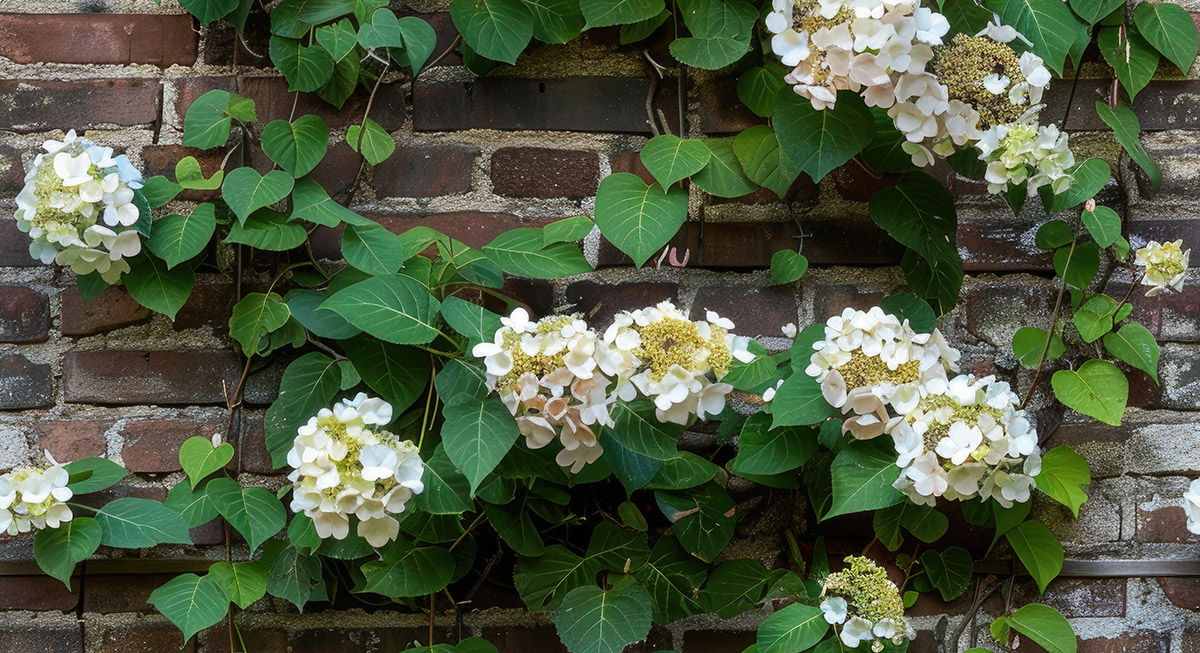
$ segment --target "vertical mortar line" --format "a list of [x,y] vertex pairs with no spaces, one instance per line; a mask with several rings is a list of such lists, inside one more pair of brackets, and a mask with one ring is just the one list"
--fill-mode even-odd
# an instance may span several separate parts
[[161,130],[164,119],[164,100],[166,79],[160,79],[156,101],[156,118],[152,124],[152,144],[158,144]]

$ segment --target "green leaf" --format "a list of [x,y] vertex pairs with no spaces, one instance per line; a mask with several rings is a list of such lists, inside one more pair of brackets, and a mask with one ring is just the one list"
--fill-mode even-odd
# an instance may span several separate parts
[[67,463],[63,466],[69,475],[68,486],[75,495],[86,494],[106,489],[128,476],[129,472],[122,466],[108,459],[99,457],[88,457]]
[[302,554],[292,547],[287,547],[277,558],[268,577],[267,590],[272,595],[287,599],[301,611],[312,595],[314,590],[322,580],[322,568],[319,556]]
[[1099,117],[1113,130],[1117,140],[1133,160],[1146,174],[1155,190],[1161,186],[1162,176],[1160,168],[1146,152],[1140,142],[1141,129],[1138,119],[1129,106],[1122,104],[1112,107],[1102,101],[1097,101],[1095,106]]
[[662,537],[657,541],[645,566],[633,572],[650,596],[654,622],[665,624],[703,612],[697,596],[708,575],[708,567],[683,549],[673,537]]
[[308,234],[302,225],[290,222],[287,215],[270,209],[260,209],[249,216],[243,224],[233,223],[224,242],[244,244],[259,249],[270,251],[286,251],[300,246],[306,239]]
[[385,8],[379,8],[372,13],[370,22],[361,26],[358,35],[358,43],[368,50],[387,48],[403,48],[404,40],[399,21],[393,12]]
[[238,7],[240,0],[180,0],[180,4],[199,20],[201,24],[207,25],[228,15]]
[[724,619],[728,619],[744,612],[757,604],[762,596],[767,579],[767,572],[758,560],[735,558],[722,563],[713,570],[699,598],[705,612],[711,612]]
[[744,170],[747,177],[754,182],[772,190],[778,197],[783,198],[801,171],[782,153],[775,133],[766,125],[755,125],[745,130],[735,137],[733,143],[733,150]]
[[1040,226],[1035,236],[1035,243],[1038,248],[1045,250],[1053,250],[1071,243],[1075,238],[1075,230],[1063,220],[1051,220]]
[[1076,14],[1090,25],[1093,25],[1112,13],[1116,9],[1124,5],[1123,0],[1071,0],[1070,5]]
[[335,62],[326,50],[318,45],[304,46],[301,41],[272,35],[269,44],[269,53],[271,60],[289,82],[289,92],[308,92],[315,91],[324,85],[331,77]]
[[224,561],[215,562],[209,569],[208,574],[214,579],[228,600],[244,609],[265,595],[267,590],[267,579],[270,566],[261,561],[231,563]]
[[1033,369],[1037,367],[1045,348],[1047,360],[1061,357],[1066,350],[1060,334],[1056,332],[1050,340],[1049,346],[1047,350],[1047,332],[1041,329],[1030,327],[1023,327],[1014,334],[1012,342],[1013,353],[1025,368]]
[[671,12],[664,8],[660,13],[648,19],[624,25],[619,28],[620,40],[620,45],[626,45],[647,39],[658,30],[666,21],[671,16]]
[[407,256],[400,238],[379,224],[371,222],[366,224],[348,225],[343,229],[342,244],[342,253],[348,264],[361,271],[371,275],[384,276],[396,274],[404,264]]
[[543,42],[553,44],[565,44],[580,35],[585,23],[580,4],[575,0],[523,0],[533,17],[533,36]]
[[1100,247],[1107,247],[1116,243],[1121,237],[1121,218],[1114,210],[1105,206],[1097,206],[1094,211],[1083,211],[1081,218],[1083,223],[1088,232]]
[[676,441],[685,429],[680,425],[660,421],[655,415],[655,407],[648,401],[639,401],[632,404],[618,403],[612,407],[612,417],[615,423],[612,434],[615,439],[632,452],[658,460],[665,460],[677,456]]
[[1106,295],[1101,294],[1092,297],[1076,310],[1072,320],[1084,341],[1088,343],[1093,342],[1109,332],[1113,326],[1113,316],[1118,307],[1116,301]]
[[194,273],[189,266],[180,266],[171,270],[164,261],[147,253],[129,260],[130,270],[123,279],[130,296],[142,306],[163,314],[173,320],[188,298],[194,284]]
[[161,175],[157,175],[149,178],[145,180],[145,184],[142,190],[151,208],[158,208],[170,202],[183,191],[183,187]]
[[202,436],[194,436],[185,441],[180,448],[179,459],[182,467],[193,487],[210,474],[220,469],[233,459],[234,451],[233,447],[229,442],[224,442],[215,447],[210,439]]
[[[263,351],[266,337],[272,332],[282,327],[291,316],[289,308],[278,294],[249,293],[233,307],[229,323],[231,337],[241,344],[241,349],[246,356],[253,356]],[[192,482],[198,481],[200,477],[195,477]]]
[[587,236],[595,225],[594,221],[586,215],[581,215],[558,220],[548,224],[542,228],[543,244],[547,247],[556,243],[572,243],[580,241]]
[[1115,27],[1109,27],[1101,30],[1097,39],[1100,50],[1106,61],[1113,69],[1116,76],[1128,94],[1130,101],[1134,100],[1138,92],[1148,84],[1158,66],[1159,55],[1147,42],[1134,32]]
[[446,421],[442,429],[443,445],[448,456],[469,480],[473,495],[483,480],[501,461],[520,435],[515,421],[502,401],[497,396],[490,396],[480,402],[470,404],[446,405],[442,411]]
[[440,334],[433,323],[439,304],[422,284],[409,277],[401,275],[372,277],[335,293],[318,310],[334,310],[356,327],[387,342],[398,344],[427,344]]
[[1078,34],[1086,29],[1061,0],[991,0],[985,4],[999,15],[1001,24],[1011,26],[1032,43],[1032,51],[1043,59],[1052,70],[1061,76],[1066,56],[1075,42]]
[[606,590],[593,586],[578,587],[566,595],[556,617],[555,622],[560,639],[572,653],[620,653],[629,644],[645,639],[649,632],[652,621],[652,611],[650,598],[643,587],[632,578],[626,577],[616,581],[612,589]]
[[325,122],[320,116],[310,114],[299,117],[293,122],[278,120],[273,121],[264,128],[261,137],[263,149],[272,160],[294,177],[301,177],[309,173],[321,162],[327,151],[329,139],[329,130]]
[[231,118],[227,110],[233,102],[245,99],[222,90],[211,90],[200,96],[189,107],[184,118],[184,132],[182,141],[185,146],[206,149],[224,145],[229,138],[231,126]]
[[1047,526],[1037,521],[1026,521],[1005,533],[1005,537],[1022,563],[1037,583],[1040,592],[1045,592],[1047,586],[1062,570],[1064,555],[1063,547]]
[[1082,364],[1078,370],[1058,370],[1052,377],[1052,386],[1056,397],[1067,407],[1111,425],[1119,425],[1128,399],[1128,383],[1123,373],[1114,364],[1101,360],[1089,360]]
[[181,516],[154,500],[126,497],[108,502],[97,514],[95,519],[103,529],[102,544],[120,548],[146,548],[162,543],[191,544],[188,526]]
[[448,585],[455,567],[454,559],[446,549],[439,547],[417,547],[402,538],[383,549],[381,559],[368,562],[362,566],[362,572],[366,579],[365,591],[374,592],[395,598],[419,596],[436,592]]
[[639,267],[666,244],[676,233],[686,220],[688,212],[688,192],[675,186],[665,193],[658,184],[648,185],[635,175],[628,173],[615,173],[605,178],[599,185],[596,201],[596,223],[603,235],[619,249],[630,256]]
[[518,592],[531,611],[556,610],[566,594],[577,587],[594,584],[598,574],[605,571],[620,573],[628,562],[631,569],[639,568],[646,560],[648,553],[646,534],[624,529],[608,522],[601,522],[595,529],[585,554],[581,556],[560,545],[549,546],[544,556],[518,559],[514,576],[514,583]]
[[1157,371],[1160,352],[1160,348],[1153,334],[1141,324],[1134,322],[1124,324],[1118,331],[1104,335],[1103,343],[1109,354],[1137,369],[1144,371],[1158,383],[1158,376]]
[[715,484],[707,484],[687,494],[656,492],[655,496],[662,511],[673,524],[671,530],[679,542],[687,551],[705,562],[712,562],[725,548],[733,536],[736,519],[734,503],[723,488]]
[[787,86],[784,78],[787,73],[787,69],[774,62],[768,62],[763,65],[751,68],[738,79],[737,89],[738,97],[752,112],[761,117],[771,117],[774,112],[779,91]]
[[835,107],[822,110],[814,109],[810,101],[785,88],[779,92],[773,121],[782,151],[795,167],[808,174],[817,183],[834,169],[847,162],[871,142],[874,135],[874,118],[858,94],[848,91],[839,92]]
[[1072,167],[1067,173],[1073,175],[1073,182],[1069,188],[1060,194],[1053,194],[1048,185],[1039,188],[1048,211],[1053,212],[1062,211],[1073,208],[1093,197],[1103,189],[1111,176],[1111,170],[1107,162],[1101,159],[1091,158]]
[[1030,603],[1016,610],[1011,616],[1007,617],[1007,625],[1021,633],[1050,653],[1075,653],[1077,649],[1077,641],[1074,632],[1069,623],[1058,611],[1043,604]]
[[578,247],[572,243],[558,243],[547,246],[541,229],[519,228],[503,232],[482,248],[483,253],[493,262],[506,272],[535,278],[554,279],[593,271]]
[[225,617],[229,603],[221,590],[215,577],[208,575],[202,577],[189,572],[175,577],[152,592],[147,601],[172,622],[182,632],[185,643],[198,632],[216,624]]
[[334,23],[317,28],[315,32],[316,40],[326,51],[335,63],[339,62],[352,52],[357,45],[357,34],[350,20],[346,18]]
[[442,314],[449,326],[473,343],[492,341],[494,335],[501,325],[500,316],[476,304],[454,297],[448,297],[442,305]]
[[664,11],[665,6],[662,0],[580,0],[579,4],[586,21],[585,29],[617,25],[626,25],[654,18]]
[[778,389],[771,405],[771,410],[774,418],[772,427],[807,425],[817,424],[829,418],[838,416],[838,411],[825,400],[819,382],[805,374],[793,374]]
[[832,486],[833,498],[831,508],[821,519],[826,519],[839,515],[888,507],[904,500],[904,495],[891,486],[899,476],[900,471],[896,466],[896,454],[893,444],[886,438],[878,438],[871,440],[854,440],[846,444],[837,454],[831,468],[833,482]]
[[431,376],[431,358],[428,353],[409,346],[389,344],[366,336],[358,336],[340,343],[364,382],[379,396],[392,405],[395,416],[402,414],[420,397],[429,385]]
[[437,38],[436,32],[430,24],[424,20],[415,16],[400,17],[398,23],[404,42],[404,49],[398,57],[402,64],[407,63],[413,75],[417,75],[435,49]]
[[197,190],[216,190],[220,187],[224,174],[223,170],[219,170],[210,178],[205,178],[200,165],[195,157],[187,156],[176,163],[175,168],[176,180],[181,188]]
[[817,432],[811,428],[793,426],[770,429],[771,415],[760,411],[747,419],[742,429],[738,444],[738,453],[729,466],[731,472],[767,475],[790,471],[802,466],[817,449]]
[[391,156],[395,149],[395,142],[390,134],[372,119],[366,118],[364,130],[360,125],[352,125],[348,128],[346,142],[355,152],[360,152],[370,164],[377,165]]
[[932,543],[941,538],[948,531],[949,522],[948,518],[931,507],[918,505],[906,501],[875,512],[873,520],[873,526],[876,537],[891,551],[896,551],[904,540],[900,532],[902,527],[910,532],[923,542]]
[[761,623],[756,639],[757,653],[793,653],[806,650],[817,644],[824,636],[829,628],[829,624],[818,607],[798,603],[794,603],[775,612]]
[[673,184],[698,172],[706,165],[711,155],[708,149],[701,141],[681,138],[667,133],[653,138],[643,146],[640,155],[641,160],[647,169],[659,183],[662,188],[668,188]]
[[38,530],[34,539],[33,550],[35,558],[40,568],[47,574],[63,582],[70,591],[70,580],[77,564],[89,558],[97,549],[101,543],[102,529],[95,519],[88,517],[75,517],[69,521],[61,523],[58,528]]
[[252,554],[260,544],[284,528],[286,521],[286,513],[282,504],[270,491],[259,487],[241,488],[234,480],[222,477],[211,480],[206,487],[206,492],[219,513],[245,538]]
[[1041,473],[1034,477],[1037,487],[1057,501],[1068,507],[1077,518],[1080,507],[1088,498],[1081,486],[1090,484],[1091,480],[1090,470],[1085,459],[1068,446],[1062,445],[1044,453]]
[[354,12],[357,4],[355,0],[304,0],[298,12],[297,19],[312,25],[320,24]]
[[[455,25],[462,35],[466,44],[477,53],[489,59],[514,64],[533,36],[534,18],[528,7],[520,0],[454,0],[450,6],[450,13]],[[584,6],[585,16],[588,9]]]
[[204,487],[194,490],[190,481],[183,479],[169,491],[163,504],[171,510],[182,516],[187,523],[189,528],[195,528],[214,520],[219,514],[206,493]]
[[516,554],[524,556],[541,556],[545,550],[545,545],[532,519],[532,513],[528,510],[525,500],[519,500],[504,506],[500,506],[487,503],[482,504],[482,510],[501,538]]
[[470,484],[464,475],[459,472],[446,454],[443,446],[439,445],[432,456],[425,463],[422,479],[424,490],[421,494],[415,495],[412,500],[416,509],[432,514],[459,514],[473,509],[475,504],[470,500]]
[[1133,15],[1134,21],[1141,35],[1146,40],[1181,71],[1186,74],[1190,68],[1200,48],[1200,38],[1191,15],[1179,5],[1169,2],[1142,2],[1137,5]]
[[249,216],[257,210],[269,206],[284,199],[291,193],[296,180],[286,172],[279,170],[269,171],[264,177],[251,167],[242,167],[234,170],[225,177],[222,187],[222,196],[238,219],[239,223],[244,223]]
[[332,339],[343,339],[353,337],[362,331],[345,321],[340,315],[331,311],[320,311],[316,309],[328,298],[324,291],[297,289],[291,291],[285,296],[285,300],[290,310],[292,317],[299,321],[304,328],[312,332],[316,337]]
[[939,593],[944,601],[948,602],[962,595],[968,587],[973,569],[972,555],[963,547],[953,546],[940,552],[929,550],[922,553],[920,561],[930,582]]
[[945,36],[944,40],[948,42],[951,36],[960,33],[972,36],[984,29],[992,17],[988,10],[971,0],[944,0],[939,4],[940,11],[947,19],[951,27],[950,33]]
[[901,293],[896,295],[892,295],[879,302],[879,307],[902,320],[908,320],[908,325],[918,333],[932,333],[937,327],[937,317],[926,301],[911,293]]
[[[962,281],[962,264],[955,245],[957,219],[953,195],[936,179],[924,173],[914,172],[905,175],[895,186],[879,190],[870,198],[869,211],[872,219],[895,239],[907,247],[927,263],[951,271],[949,281],[937,283],[946,291],[936,293],[939,297],[951,295],[956,297]],[[910,285],[917,286],[922,284],[915,283],[906,268],[906,277],[910,277]],[[943,313],[951,308],[943,302],[941,307]]]
[[166,262],[168,268],[172,268],[185,261],[192,259],[203,251],[209,243],[215,231],[216,225],[214,204],[204,203],[194,208],[188,216],[178,215],[168,215],[155,221],[151,237],[147,244],[151,252]]
[[286,464],[286,454],[291,448],[299,426],[303,425],[323,407],[329,407],[340,388],[341,373],[337,363],[322,353],[310,352],[293,361],[285,370],[280,383],[279,395],[265,414],[265,436],[267,449],[276,468]]
[[370,225],[375,223],[334,202],[318,182],[310,178],[296,180],[292,196],[293,209],[290,220],[303,220],[329,227],[335,227],[343,222],[357,226]]
[[1068,286],[1078,290],[1083,290],[1091,283],[1098,271],[1100,260],[1099,249],[1094,242],[1083,242],[1075,244],[1073,248],[1069,247],[1060,247],[1053,256],[1053,264],[1056,272]]
[[691,181],[706,192],[718,197],[731,198],[739,197],[758,190],[759,186],[748,178],[732,147],[735,138],[711,138],[703,140],[704,144],[710,151],[710,159],[704,169],[694,175]]
[[599,440],[604,452],[603,458],[608,464],[614,475],[626,490],[627,496],[636,490],[646,487],[661,469],[663,465],[662,461],[633,452],[616,439],[612,428],[603,428]]
[[709,70],[717,70],[738,61],[749,50],[752,27],[758,16],[756,8],[744,0],[679,0],[679,10],[692,37],[674,39],[669,46],[670,53],[679,61],[687,65]]

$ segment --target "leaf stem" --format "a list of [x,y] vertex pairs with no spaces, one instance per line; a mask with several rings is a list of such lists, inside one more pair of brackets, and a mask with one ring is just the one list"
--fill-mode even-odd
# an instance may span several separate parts
[[[1017,410],[1024,409],[1028,403],[1043,371],[1045,360],[1052,342],[1066,287],[1065,275],[1060,286],[1051,320],[1047,332],[1046,340],[1040,355],[1034,376]],[[1063,270],[1064,275],[1069,269],[1077,241],[1077,237],[1073,237],[1071,245]]]
[[431,355],[431,370],[430,375],[429,388],[422,418],[420,434],[417,446],[418,452],[422,449],[424,438],[428,427],[432,426],[433,420],[430,416],[430,411],[433,398],[436,393],[436,388],[434,383],[436,376],[432,365],[433,361]]

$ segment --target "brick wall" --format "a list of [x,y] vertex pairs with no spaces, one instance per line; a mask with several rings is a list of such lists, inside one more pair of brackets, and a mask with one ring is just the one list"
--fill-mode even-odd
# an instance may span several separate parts
[[[150,174],[162,173],[190,151],[179,144],[183,113],[192,99],[215,87],[254,98],[262,122],[290,115],[294,99],[257,53],[267,52],[259,21],[243,48],[227,26],[200,31],[174,1],[1,0],[0,31],[0,393],[0,468],[22,463],[45,447],[62,459],[107,454],[137,474],[105,494],[160,498],[181,475],[175,454],[184,439],[224,427],[224,389],[241,370],[226,334],[235,281],[229,271],[200,274],[194,295],[173,324],[139,307],[120,289],[106,290],[95,303],[84,303],[63,271],[34,263],[11,216],[29,154],[54,130],[80,129],[95,141],[123,149]],[[452,54],[418,80],[384,84],[371,115],[398,139],[397,154],[373,171],[351,206],[395,231],[424,223],[477,247],[501,231],[591,211],[599,178],[617,170],[645,174],[635,154],[648,135],[645,108],[652,75],[639,48],[619,46],[615,30],[600,30],[567,47],[536,46],[514,67],[475,80]],[[847,167],[817,186],[802,176],[782,202],[762,191],[736,200],[714,199],[692,188],[690,221],[673,242],[692,256],[687,268],[631,270],[622,254],[603,242],[587,241],[587,253],[600,271],[557,283],[513,280],[509,288],[539,312],[573,305],[603,321],[615,311],[671,297],[694,312],[709,308],[731,317],[747,335],[777,336],[783,323],[819,321],[848,305],[867,307],[902,287],[898,247],[870,222],[864,200],[884,182]],[[1135,383],[1124,426],[1112,429],[1046,408],[1045,396],[1035,398],[1042,430],[1057,428],[1048,445],[1072,444],[1088,457],[1096,480],[1078,521],[1054,503],[1038,502],[1034,512],[1059,534],[1071,559],[1194,559],[1198,545],[1185,531],[1178,499],[1200,460],[1200,273],[1183,294],[1136,300],[1135,316],[1164,341],[1161,389],[1145,377]],[[155,652],[177,650],[179,636],[144,600],[172,572],[220,555],[218,530],[197,529],[195,547],[155,549],[123,564],[110,549],[84,565],[73,592],[36,573],[28,536],[0,541],[0,651]],[[1090,54],[1067,121],[1080,155],[1103,156],[1117,172],[1102,198],[1124,215],[1131,242],[1178,237],[1200,247],[1200,136],[1200,72],[1163,68],[1135,105],[1146,131],[1142,142],[1163,167],[1164,187],[1155,195],[1116,147],[1090,107],[1107,94],[1111,73]],[[968,273],[959,306],[941,326],[964,351],[966,369],[1029,383],[1006,346],[1017,327],[1047,322],[1053,299],[1049,257],[1032,246],[1034,229],[1046,219],[1035,200],[1016,218],[978,183],[951,179],[959,204],[959,242]],[[1044,600],[1070,616],[1087,652],[1200,652],[1200,578],[1068,578],[1053,583]],[[354,609],[299,614],[283,601],[266,599],[240,617],[251,651],[397,651],[426,632],[424,615]],[[502,583],[482,590],[469,610],[438,614],[438,636],[483,634],[505,651],[560,651],[549,620],[528,617]],[[672,78],[656,85],[655,102],[676,123],[682,105],[688,136],[734,134],[757,120],[736,103],[732,79],[692,70],[682,99]],[[739,651],[751,643],[761,612],[726,622],[702,616],[654,630],[642,650]],[[262,443],[262,412],[274,395],[280,368],[273,364],[250,375],[239,459],[247,478],[278,487]],[[319,112],[334,129],[336,143],[315,175],[335,197],[351,187],[358,159],[342,141],[346,125],[360,117],[365,98],[355,97],[340,114],[313,97],[300,96],[297,112]],[[796,516],[768,496],[740,526],[732,554],[772,561],[780,551],[777,525]],[[921,635],[913,651],[935,651],[934,639],[959,624],[971,594],[946,606],[925,596],[912,612]],[[813,268],[794,287],[768,288],[766,266],[773,251],[800,243]],[[870,521],[851,517],[822,524],[833,552],[857,552],[870,537]],[[439,29],[439,51],[454,39],[442,0],[420,0],[411,7]],[[213,653],[230,650],[225,630],[217,627],[186,650]],[[338,234],[322,228],[312,242],[318,256],[338,257]],[[1056,82],[1050,101],[1062,116],[1070,82]],[[958,522],[951,537],[979,544],[985,536]],[[1014,601],[1034,598],[1031,584],[1017,584]],[[993,597],[982,612],[997,615],[1005,605]],[[979,643],[987,642],[985,613],[979,620]],[[650,55],[665,60],[662,44],[653,44]],[[1118,274],[1109,293],[1130,282]],[[201,157],[208,173],[218,162]]]

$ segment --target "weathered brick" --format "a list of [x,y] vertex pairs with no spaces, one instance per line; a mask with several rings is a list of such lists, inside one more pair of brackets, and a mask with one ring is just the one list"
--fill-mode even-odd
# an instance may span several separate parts
[[88,457],[103,457],[107,450],[107,441],[104,433],[114,424],[113,420],[64,419],[62,420],[39,420],[34,427],[38,436],[39,448],[49,450],[58,461],[70,461]]
[[162,653],[166,651],[178,651],[182,653],[195,653],[196,646],[194,638],[185,644],[179,630],[165,619],[160,620],[98,621],[94,623],[87,623],[85,629],[87,650],[92,653]]
[[1163,384],[1161,403],[1162,407],[1186,410],[1200,409],[1200,346],[1189,344],[1164,343],[1161,348],[1159,373]]
[[[1200,114],[1196,105],[1200,80],[1154,80],[1139,92],[1133,106],[1143,131],[1194,129],[1200,127]],[[1064,126],[1068,130],[1105,130],[1109,129],[1096,112],[1094,106],[1097,101],[1107,102],[1111,92],[1111,82],[1107,79],[1080,79],[1075,89],[1069,119],[1063,122],[1067,96],[1072,92],[1072,83],[1052,84],[1043,99],[1050,109],[1042,115],[1043,120]]]
[[513,147],[499,149],[491,157],[491,175],[494,193],[501,195],[523,197],[578,199],[594,195],[599,181],[599,156],[593,152],[527,147]]
[[[358,174],[362,160],[359,154],[353,151],[347,143],[340,142],[330,146],[324,158],[307,176],[317,181],[326,191],[332,197],[340,200],[340,194],[346,193],[352,186]],[[379,174],[378,168],[375,173],[378,180]]]
[[25,343],[43,341],[47,339],[50,322],[48,301],[45,295],[31,288],[16,286],[0,286],[0,342]]
[[677,300],[678,286],[672,283],[650,282],[615,284],[603,284],[592,281],[581,281],[570,284],[565,290],[566,301],[573,304],[576,310],[587,316],[590,324],[603,327],[610,323],[616,313],[623,310],[631,310],[654,305],[664,300]]
[[0,610],[64,611],[74,609],[79,600],[78,592],[78,578],[72,578],[72,589],[68,589],[60,580],[46,576],[2,576],[0,580]]
[[88,302],[73,286],[61,292],[61,331],[64,336],[84,336],[97,334],[146,321],[150,316],[150,311],[133,300],[124,288],[111,285],[92,301]]
[[33,258],[29,253],[30,237],[18,228],[15,221],[6,219],[0,221],[0,266],[7,267],[25,267],[42,266],[40,260]]
[[650,184],[656,183],[655,179],[642,162],[640,156],[640,150],[620,150],[610,155],[610,167],[612,173],[624,172],[634,174],[640,177],[645,183]]
[[1192,577],[1163,577],[1157,579],[1165,594],[1172,604],[1190,610],[1200,610],[1200,578]]
[[48,407],[53,404],[53,391],[50,366],[46,364],[35,364],[20,354],[0,356],[0,410],[39,408]]
[[136,612],[141,613],[155,613],[155,608],[147,602],[151,593],[157,588],[173,578],[175,574],[122,574],[118,575],[102,574],[87,574],[83,599],[85,612],[103,614]]
[[1073,578],[1058,578],[1047,587],[1045,594],[1040,595],[1035,584],[1028,582],[1018,584],[1014,596],[1014,604],[1019,605],[1034,602],[1040,602],[1054,608],[1068,618],[1087,617],[1124,617],[1126,609],[1126,580],[1122,578],[1094,579]]
[[1011,352],[1011,339],[1018,329],[1034,323],[1038,317],[1045,316],[1048,323],[1056,296],[1049,289],[1016,284],[1000,286],[988,286],[972,292],[967,298],[967,327],[971,334],[992,345]]
[[205,38],[202,44],[204,64],[215,66],[245,66],[263,69],[272,69],[274,65],[269,56],[270,20],[268,12],[251,11],[248,16],[243,33],[239,34],[236,28],[228,21],[217,21],[206,26]]
[[[178,96],[175,107],[179,122],[175,127],[180,128],[187,109],[196,98],[213,89],[222,89],[255,100],[256,118],[262,124],[278,119],[290,119],[295,105],[295,116],[314,114],[323,118],[331,128],[338,128],[359,122],[367,100],[367,94],[362,91],[351,96],[340,111],[311,93],[300,93],[297,101],[296,94],[288,92],[287,81],[282,77],[187,77],[178,81]],[[405,118],[404,83],[381,84],[371,111],[371,118],[389,131],[401,128]]]
[[[241,438],[240,444],[241,448],[240,457],[236,455],[226,467],[232,471],[239,469],[239,462],[241,471],[259,474],[282,474],[285,470],[275,470],[265,443],[265,435],[264,420],[262,414],[253,414],[246,417],[246,432]],[[235,448],[239,445],[238,441],[233,443]]]
[[461,65],[462,59],[455,45],[456,38],[460,35],[448,11],[429,13],[419,13],[414,15],[429,23],[433,27],[437,37],[433,52],[439,54],[447,52],[446,56],[437,64],[441,66],[454,66]]
[[776,336],[783,325],[797,322],[797,307],[795,294],[790,288],[747,286],[725,284],[720,286],[706,286],[698,290],[692,304],[691,319],[703,319],[708,309],[734,321],[739,335],[754,336]]
[[24,186],[24,176],[25,172],[22,160],[23,151],[10,145],[0,145],[0,191],[6,195],[15,196]]
[[168,472],[180,470],[178,455],[180,447],[184,441],[191,437],[198,436],[208,438],[215,432],[223,431],[224,425],[215,421],[201,422],[174,419],[172,420],[131,420],[122,428],[123,444],[122,455],[126,468],[135,473],[152,472]]
[[1168,653],[1171,649],[1171,639],[1169,633],[1143,631],[1135,634],[1127,634],[1112,638],[1098,637],[1078,640],[1078,653]]
[[6,108],[0,123],[0,127],[20,132],[41,131],[67,125],[79,130],[110,124],[129,126],[148,124],[157,120],[161,83],[156,79],[116,78],[101,80],[55,81],[29,79],[21,80],[0,80],[0,97]]
[[1182,506],[1172,506],[1149,510],[1137,509],[1136,539],[1141,542],[1164,542],[1187,543],[1194,542],[1195,536],[1186,529],[1187,518]]
[[[555,305],[554,292],[554,285],[547,280],[508,277],[503,288],[502,292],[527,306],[532,314],[543,316],[553,314]],[[506,307],[498,305],[492,305],[488,307],[495,311],[504,312]]]
[[173,324],[174,330],[179,331],[197,328],[211,328],[216,334],[224,334],[228,332],[228,323],[236,299],[233,282],[222,282],[197,284],[186,302],[177,314]]
[[93,403],[107,405],[153,404],[176,405],[199,404],[225,404],[224,387],[235,387],[242,368],[231,351],[84,351],[72,350],[65,355],[63,363],[63,382],[66,401],[72,403]]
[[84,650],[83,635],[81,625],[62,625],[58,622],[54,625],[42,625],[22,618],[22,623],[4,623],[0,630],[0,650],[9,651],[19,651],[23,653],[78,653]]
[[480,150],[476,147],[456,145],[431,145],[427,146],[406,146],[398,148],[395,153],[375,169],[374,184],[380,195],[390,197],[432,197],[467,193],[471,190],[473,166]]
[[567,650],[561,643],[553,626],[544,626],[542,627],[526,627],[484,628],[483,637],[495,646],[502,653],[527,653],[533,651],[540,653],[565,653]]
[[[57,14],[30,14],[2,13],[0,17],[0,55],[20,64],[43,62],[79,64],[153,64],[164,68],[173,65],[190,65],[196,61],[198,35],[193,28],[191,17],[185,14],[177,15],[69,13]],[[88,47],[63,47],[73,43],[86,43]]]
[[[388,653],[405,650],[416,642],[428,643],[428,630],[424,628],[375,628],[367,629],[347,627],[343,628],[313,628],[293,632],[291,636],[292,650],[302,650],[306,653],[343,653],[351,650],[363,653]],[[449,628],[434,628],[435,641],[439,642],[450,641],[451,633]]]
[[[643,79],[611,77],[573,77],[557,79],[533,80],[504,77],[483,77],[467,81],[426,82],[419,80],[414,84],[414,129],[418,131],[446,131],[474,129],[575,131],[649,134],[645,105],[650,83]],[[676,92],[673,85],[659,85],[656,100],[663,105],[674,132],[678,133],[675,105]]]
[[[239,623],[239,632],[246,647],[244,650],[259,653],[289,653],[293,650],[288,647],[288,636],[285,630],[273,628],[255,628]],[[231,650],[226,621],[222,621],[215,627],[202,632],[198,635],[201,649],[205,653],[230,653]]]
[[956,236],[958,248],[964,253],[963,258],[964,269],[968,271],[987,271],[1006,272],[1022,270],[1051,270],[1051,253],[1038,249],[1033,242],[1034,235],[1044,218],[1038,219],[1029,218],[1027,212],[1017,216],[999,214],[999,218],[992,211],[981,212],[976,208],[959,211],[959,222]]
[[852,284],[827,284],[807,283],[802,286],[805,297],[811,297],[814,321],[823,322],[829,317],[840,314],[845,308],[849,307],[864,311],[878,305],[885,298],[886,294],[880,291],[865,291],[859,286]]
[[722,134],[735,134],[756,124],[764,124],[766,120],[756,115],[739,100],[736,89],[737,79],[730,76],[720,76],[698,85],[700,126],[705,133],[717,135]]
[[690,652],[703,653],[728,653],[736,651],[741,651],[756,643],[756,633],[752,631],[725,631],[703,630],[692,630],[684,633],[683,638],[683,650]]

